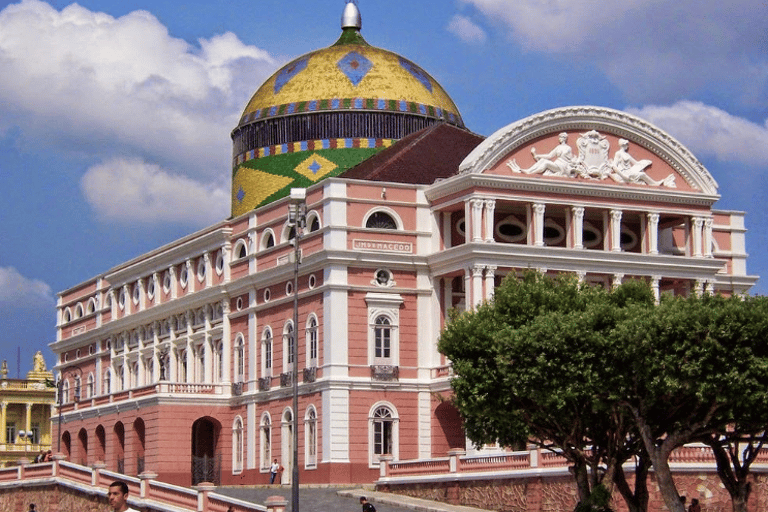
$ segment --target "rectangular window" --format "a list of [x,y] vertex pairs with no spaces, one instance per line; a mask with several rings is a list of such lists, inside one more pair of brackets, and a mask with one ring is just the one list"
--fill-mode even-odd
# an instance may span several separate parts
[[6,428],[6,439],[8,443],[14,443],[16,440],[16,428],[15,423],[7,423]]

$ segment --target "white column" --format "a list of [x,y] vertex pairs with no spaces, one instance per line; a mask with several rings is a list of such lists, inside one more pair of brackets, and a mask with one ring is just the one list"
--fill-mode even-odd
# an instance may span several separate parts
[[484,201],[480,199],[475,199],[471,201],[472,211],[472,234],[471,238],[472,242],[478,242],[482,241],[482,217]]
[[651,279],[651,286],[655,300],[658,303],[660,299],[660,284],[661,276],[654,275]]
[[544,247],[544,223],[545,205],[540,203],[535,203],[532,205],[534,217],[533,221],[534,233],[534,246],[539,247]]
[[715,291],[714,282],[710,280],[706,282],[706,288],[705,290],[708,295],[714,295]]
[[692,217],[692,251],[693,257],[702,257],[702,231],[704,223],[704,219],[700,217]]
[[465,269],[464,281],[464,285],[465,297],[464,296],[465,304],[465,311],[471,311],[473,303],[472,292],[472,281],[471,279],[472,275],[471,273],[472,269],[470,268]]
[[205,273],[205,280],[204,278],[205,287],[208,288],[212,286],[213,272],[211,261],[211,256],[210,252],[206,252],[203,254]]
[[712,258],[713,256],[712,250],[713,240],[713,217],[709,217],[704,219],[703,244],[703,256],[707,258]]
[[[441,214],[442,218],[442,222],[443,244],[444,250],[452,247],[452,234],[451,212],[444,212]],[[465,230],[466,228],[466,221],[465,223]]]
[[124,315],[129,315],[132,310],[132,296],[130,288],[126,283],[122,288],[122,291],[124,299]]
[[611,251],[616,252],[621,252],[621,225],[622,211],[614,209],[610,211],[610,219],[611,241]]
[[229,282],[231,277],[230,276],[231,248],[231,243],[227,242],[221,247],[223,266],[223,282]]
[[704,291],[705,284],[704,280],[698,279],[695,282],[695,286],[694,290],[696,295],[700,297],[703,295]]
[[493,297],[495,286],[495,272],[497,268],[496,266],[486,266],[485,273],[485,300],[490,301]]
[[624,273],[615,273],[614,275],[613,273],[612,288],[614,289],[618,288],[622,283],[624,277]]
[[154,272],[151,277],[155,292],[154,290],[153,304],[156,305],[160,304],[161,294],[162,288],[162,284],[160,280],[160,276],[158,272]]
[[586,280],[587,272],[582,270],[576,272],[578,282],[581,283],[582,283]]
[[585,208],[581,207],[575,206],[572,207],[573,229],[573,249],[583,249],[583,224]]
[[115,320],[117,316],[118,307],[116,293],[114,289],[109,289],[108,293],[110,305],[111,321]]
[[[231,338],[231,328],[229,316],[230,312],[230,304],[228,300],[222,300],[222,308],[223,312],[222,321],[222,359],[223,371],[222,382],[227,383],[232,382],[231,373],[232,344],[233,340]],[[225,268],[228,267],[225,258]]]
[[453,293],[452,284],[452,278],[448,277],[443,277],[443,289],[444,293],[443,300],[443,311],[444,321],[448,322],[447,321],[447,317],[448,313],[453,306],[453,302],[452,297]]
[[484,201],[485,207],[484,217],[485,219],[485,242],[494,242],[494,223],[495,205],[496,201],[490,199]]
[[656,255],[659,253],[658,248],[658,230],[660,215],[657,213],[647,213],[647,225],[648,247],[647,249],[649,254]]
[[465,241],[467,244],[471,242],[472,218],[472,208],[471,206],[472,200],[468,200],[464,202],[464,212],[465,214],[464,219]]
[[195,291],[196,276],[196,272],[193,264],[191,260],[187,259],[185,263],[187,274],[187,292],[190,293]]
[[472,269],[472,291],[473,309],[478,306],[482,303],[482,287],[483,267],[479,265],[475,265]]
[[170,295],[171,299],[176,299],[178,294],[177,288],[178,282],[178,278],[175,266],[171,266],[168,270],[170,275]]
[[137,286],[139,290],[139,301],[137,307],[137,311],[143,311],[146,307],[146,290],[143,279],[139,279],[137,282]]

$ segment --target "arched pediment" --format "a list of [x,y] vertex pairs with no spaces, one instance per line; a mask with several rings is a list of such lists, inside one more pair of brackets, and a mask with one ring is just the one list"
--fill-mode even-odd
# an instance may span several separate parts
[[713,177],[685,146],[670,135],[647,121],[625,112],[601,107],[580,106],[559,108],[536,114],[511,124],[495,132],[472,151],[460,165],[459,174],[490,174],[514,176],[537,176],[576,180],[585,183],[593,182],[607,185],[646,186],[658,189],[717,196],[717,184]]

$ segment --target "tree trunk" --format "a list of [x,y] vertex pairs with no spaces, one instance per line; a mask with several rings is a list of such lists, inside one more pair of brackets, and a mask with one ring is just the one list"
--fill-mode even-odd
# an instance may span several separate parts
[[590,489],[589,478],[586,464],[582,461],[574,462],[572,468],[577,486],[579,502],[584,502],[590,497]]
[[650,466],[650,462],[648,458],[641,455],[635,469],[635,485],[634,494],[627,481],[623,468],[619,465],[614,473],[614,481],[627,506],[628,512],[647,512],[649,498],[647,486],[648,472]]

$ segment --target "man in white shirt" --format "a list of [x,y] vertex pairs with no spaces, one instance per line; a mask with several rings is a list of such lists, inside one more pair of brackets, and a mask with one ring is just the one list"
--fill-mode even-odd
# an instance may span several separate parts
[[108,496],[110,506],[112,507],[114,512],[138,512],[137,510],[129,507],[127,503],[129,489],[126,483],[118,480],[109,485]]

